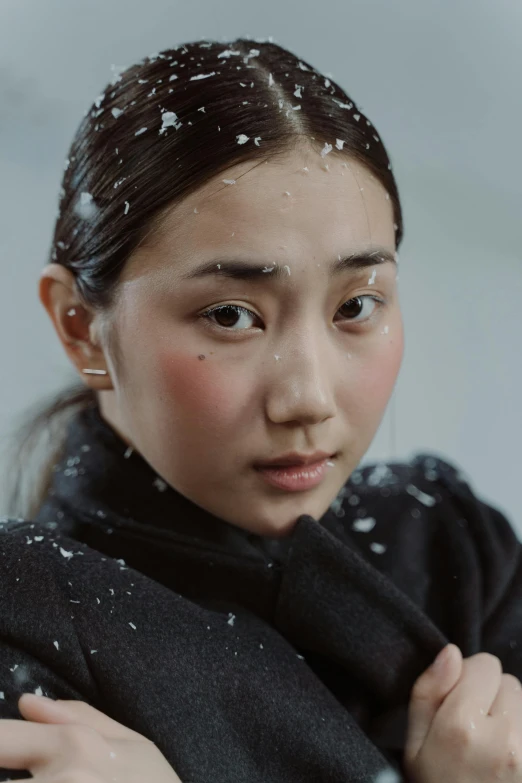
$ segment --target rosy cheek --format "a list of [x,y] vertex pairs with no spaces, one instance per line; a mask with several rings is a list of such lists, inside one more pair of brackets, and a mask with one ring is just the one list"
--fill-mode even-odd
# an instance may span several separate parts
[[199,360],[198,355],[182,353],[175,354],[168,352],[158,357],[161,391],[168,401],[176,409],[188,412],[193,425],[211,421],[215,423],[217,418],[226,421],[237,408],[237,401],[234,397],[234,384],[233,379],[220,362],[208,357]]
[[403,353],[403,342],[402,333],[398,333],[393,337],[383,337],[383,342],[376,353],[369,358],[364,372],[361,376],[361,391],[365,396],[365,407],[379,409],[386,405],[392,393],[400,369]]

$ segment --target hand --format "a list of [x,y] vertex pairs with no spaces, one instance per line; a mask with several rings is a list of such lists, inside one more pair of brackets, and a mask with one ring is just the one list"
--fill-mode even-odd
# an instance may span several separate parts
[[22,779],[52,783],[144,783],[182,783],[154,743],[136,732],[120,724],[84,702],[71,700],[53,700],[25,693],[19,700],[19,710],[26,720],[0,719],[0,768],[30,770],[33,777]]
[[413,783],[439,783],[446,780],[455,783],[491,783],[497,779],[506,783],[522,783],[522,702],[521,683],[514,675],[503,674],[500,659],[488,653],[479,653],[463,660],[460,649],[451,643],[445,649],[448,657],[438,666],[430,666],[416,681],[412,690],[408,713],[408,727],[404,761],[405,771]]

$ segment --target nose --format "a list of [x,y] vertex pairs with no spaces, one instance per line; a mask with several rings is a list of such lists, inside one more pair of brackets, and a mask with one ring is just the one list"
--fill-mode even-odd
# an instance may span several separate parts
[[268,418],[274,423],[288,423],[292,422],[309,425],[319,423],[334,416],[336,411],[334,394],[336,365],[338,364],[318,338],[311,336],[308,331],[299,341],[293,340],[292,344],[280,349],[281,356],[271,358],[274,364],[269,383],[266,406]]

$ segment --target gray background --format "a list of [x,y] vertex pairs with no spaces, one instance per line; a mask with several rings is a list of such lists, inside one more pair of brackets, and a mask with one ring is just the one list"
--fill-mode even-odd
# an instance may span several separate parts
[[39,272],[47,260],[63,166],[70,141],[85,111],[112,78],[111,65],[124,66],[170,46],[206,37],[224,41],[242,35],[275,40],[338,81],[375,124],[390,153],[403,202],[406,236],[400,252],[400,287],[406,334],[406,350],[401,375],[379,432],[364,462],[380,459],[407,459],[414,451],[432,451],[463,469],[478,495],[506,513],[520,535],[522,531],[521,475],[522,299],[521,229],[522,185],[521,121],[522,3],[518,0],[330,0],[320,3],[267,0],[258,3],[233,0],[188,0],[184,3],[159,0],[0,0],[0,326],[1,332],[0,443],[28,406],[76,377],[37,295]]

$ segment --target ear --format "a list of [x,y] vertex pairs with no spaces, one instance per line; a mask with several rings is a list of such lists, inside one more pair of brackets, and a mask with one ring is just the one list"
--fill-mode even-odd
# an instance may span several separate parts
[[104,370],[109,372],[99,338],[99,323],[98,316],[82,303],[78,292],[75,278],[70,270],[59,264],[51,263],[42,270],[39,282],[39,297],[51,320],[64,349],[69,358],[86,384],[97,390],[114,389],[109,375],[98,375],[86,374],[82,372],[84,368]]
[[100,711],[84,702],[75,700],[55,700],[29,693],[21,695],[18,705],[19,710],[23,718],[34,722],[52,724],[60,724],[71,723],[85,725],[95,730],[107,739],[119,739],[150,742],[145,737],[112,719]]

